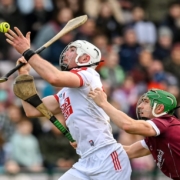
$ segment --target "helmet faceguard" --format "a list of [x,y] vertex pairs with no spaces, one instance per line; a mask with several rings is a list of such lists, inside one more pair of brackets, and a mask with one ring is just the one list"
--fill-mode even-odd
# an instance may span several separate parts
[[136,106],[136,114],[138,119],[144,120],[148,120],[150,118],[144,117],[142,117],[140,113],[140,109],[137,107],[143,102],[144,98],[146,98],[145,94],[143,94],[139,99]]
[[[136,108],[136,112],[138,119],[144,119],[144,117],[141,117],[139,112],[138,105],[142,103],[143,98],[147,97],[150,101],[150,104],[152,108],[152,113],[154,117],[159,117],[166,114],[173,114],[176,107],[177,107],[177,103],[176,98],[172,94],[162,90],[156,89],[151,89],[153,90],[149,90],[148,92],[141,96],[139,100],[138,101]],[[164,112],[163,112],[160,114],[156,114],[155,111],[156,107],[161,104],[165,105],[164,106]]]
[[[90,43],[86,41],[82,40],[78,40],[71,43],[67,46],[66,47],[62,52],[60,56],[60,58],[59,62],[61,70],[66,71],[68,71],[70,69],[68,64],[63,63],[63,59],[66,51],[71,47],[76,47],[76,50],[77,56],[75,60],[75,62],[77,65],[77,67],[91,67],[95,69],[97,65],[98,65],[101,60],[101,53],[99,49],[97,47]],[[86,54],[90,56],[90,60],[86,63],[79,63],[78,58],[84,54]]]

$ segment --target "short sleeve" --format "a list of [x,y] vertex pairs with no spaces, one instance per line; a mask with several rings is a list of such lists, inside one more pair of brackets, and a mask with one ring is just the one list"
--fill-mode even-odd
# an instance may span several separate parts
[[153,121],[149,120],[146,121],[150,124],[151,124],[151,125],[156,132],[156,136],[160,135],[160,130],[159,129]]
[[155,125],[156,129],[155,130],[159,129],[157,130],[159,130],[159,134],[161,134],[167,130],[168,126],[168,124],[164,121],[166,120],[159,119],[153,118],[155,119],[149,120]]
[[141,141],[142,146],[147,149],[149,149],[149,137],[146,137],[145,139]]
[[141,140],[141,144],[144,148],[149,150],[148,146],[147,145],[145,140]]
[[85,68],[81,68],[79,69],[75,69],[71,70],[71,72],[76,74],[80,77],[82,84],[81,82],[81,86],[86,86],[84,85],[91,86],[92,89],[94,89],[98,87],[101,87],[102,89],[102,83],[101,83],[99,74],[94,70],[89,68],[90,69]]
[[84,71],[80,71],[76,73],[82,78],[84,85],[86,84],[90,84],[92,81],[93,77],[91,73],[87,71],[83,70]]
[[54,94],[54,97],[59,104],[59,99],[57,94]]

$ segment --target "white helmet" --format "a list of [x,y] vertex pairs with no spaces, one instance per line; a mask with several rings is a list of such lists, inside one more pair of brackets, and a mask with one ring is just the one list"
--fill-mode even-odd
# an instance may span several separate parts
[[[75,60],[76,63],[78,67],[89,67],[96,68],[96,67],[99,63],[101,60],[101,53],[99,49],[97,47],[90,43],[84,40],[77,40],[75,41],[70,43],[62,52],[60,56],[60,66],[62,70],[68,70],[68,64],[64,64],[63,61],[64,54],[66,50],[73,46],[74,47],[76,47],[76,50],[77,56]],[[80,63],[78,62],[78,58],[84,54],[86,54],[90,56],[90,60],[86,63]]]

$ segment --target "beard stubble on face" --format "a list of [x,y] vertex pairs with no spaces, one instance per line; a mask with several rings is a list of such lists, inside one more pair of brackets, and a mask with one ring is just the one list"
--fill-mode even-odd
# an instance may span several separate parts
[[[140,119],[145,120],[151,119],[153,117],[151,115],[152,109],[150,110],[139,110],[138,112]],[[147,113],[148,112],[150,113]]]

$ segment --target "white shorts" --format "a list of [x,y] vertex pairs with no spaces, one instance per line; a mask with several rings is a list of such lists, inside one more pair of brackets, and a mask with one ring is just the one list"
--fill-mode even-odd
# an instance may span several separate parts
[[[129,159],[126,153],[120,144],[114,144],[102,148],[96,151],[84,158],[80,158],[78,162],[74,164],[72,168],[65,173],[64,175],[59,178],[59,180],[111,180],[130,180],[132,169],[131,171],[131,167]],[[109,151],[112,150],[114,151]]]

